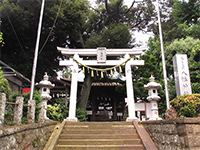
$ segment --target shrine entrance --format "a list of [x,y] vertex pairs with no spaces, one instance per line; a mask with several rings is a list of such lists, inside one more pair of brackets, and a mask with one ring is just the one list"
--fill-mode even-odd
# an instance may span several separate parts
[[111,83],[93,83],[92,86],[89,99],[88,102],[87,111],[88,117],[88,121],[120,121],[124,120],[123,115],[124,117],[125,103],[125,95],[122,91],[122,93],[117,92],[116,89],[117,86],[121,86],[121,84]]
[[[134,65],[144,65],[144,60],[139,60],[132,57],[130,56],[140,56],[145,50],[145,48],[122,49],[108,49],[104,48],[90,49],[73,49],[57,47],[58,51],[60,51],[63,55],[72,56],[73,56],[73,58],[62,60],[60,60],[59,65],[62,66],[73,66],[72,69],[72,76],[71,85],[70,96],[69,115],[66,120],[69,121],[74,122],[78,121],[77,117],[76,116],[76,106],[77,92],[77,88],[78,72],[79,66],[82,66],[84,73],[85,69],[91,70],[91,75],[93,78],[94,74],[94,71],[99,72],[102,79],[104,75],[104,71],[109,71],[110,74],[113,75],[113,69],[118,68],[121,74],[122,70],[121,66],[125,65],[126,90],[128,102],[128,117],[125,121],[132,121],[137,118],[135,115],[135,108],[134,95],[133,88],[132,75],[131,66]],[[108,114],[107,111],[108,111],[106,105],[110,106],[115,104],[106,100],[106,101],[102,99],[102,101],[98,101],[100,105],[105,105],[102,108],[98,106],[98,107],[93,114],[94,115],[98,118],[98,112],[100,112],[106,115]],[[91,56],[95,56],[98,58],[95,60],[84,60],[80,57],[85,57]],[[107,56],[119,56],[117,57],[121,59],[111,60],[107,60]],[[109,67],[110,68],[101,69],[97,69],[98,65],[99,66]],[[112,113],[114,112],[115,114],[118,112],[113,110]],[[101,111],[99,110],[104,109]]]

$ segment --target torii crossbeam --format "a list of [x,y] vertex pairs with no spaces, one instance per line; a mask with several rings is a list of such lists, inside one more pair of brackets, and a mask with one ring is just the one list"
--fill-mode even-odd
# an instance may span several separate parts
[[[126,61],[125,65],[126,85],[128,104],[128,115],[129,115],[126,121],[131,121],[138,118],[135,115],[135,104],[134,99],[133,84],[132,79],[131,66],[134,65],[139,66],[144,65],[144,60],[136,60],[133,58],[129,58],[132,56],[140,56],[147,49],[144,47],[129,49],[108,49],[104,48],[90,49],[73,49],[57,47],[57,50],[61,52],[64,55],[69,56],[73,56],[73,60],[72,58],[68,60],[60,60],[59,65],[62,66],[73,66],[72,69],[72,78],[71,85],[70,98],[69,115],[66,120],[68,121],[75,122],[79,120],[76,117],[76,108],[77,88],[78,67],[81,63],[82,64],[89,66],[114,66],[122,63]],[[83,58],[78,57],[80,56],[97,56],[97,60],[83,60]],[[108,56],[122,56],[123,58],[119,60],[106,60],[107,55]]]

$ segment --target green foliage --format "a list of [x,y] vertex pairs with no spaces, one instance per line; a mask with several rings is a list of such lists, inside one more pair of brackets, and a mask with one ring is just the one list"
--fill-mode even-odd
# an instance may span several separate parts
[[77,108],[76,111],[76,115],[78,119],[80,122],[87,121],[87,117],[85,116],[87,116],[87,112],[86,111],[79,108]]
[[174,4],[175,8],[172,11],[173,17],[174,15],[175,20],[177,20],[177,22],[181,23],[186,22],[188,24],[193,24],[197,23],[198,20],[200,16],[200,1],[198,0],[189,0],[188,2],[184,1],[179,1],[177,0]]
[[65,78],[70,78],[72,74],[72,70],[68,67],[64,67],[66,68],[63,68],[62,73],[62,77]]
[[188,59],[188,63],[189,67],[191,81],[193,94],[194,93],[199,93],[199,88],[200,84],[199,83],[200,77],[199,73],[200,75],[200,41],[199,39],[195,39],[191,37],[187,37],[186,39],[182,39],[178,40],[179,39],[174,40],[170,45],[166,47],[166,53],[168,54],[166,57],[166,64],[168,76],[173,76],[173,63],[172,61],[175,54],[187,54]]
[[[84,28],[84,24],[87,18],[87,14],[89,10],[89,6],[87,0],[72,0],[68,1],[62,0],[51,0],[45,2],[45,6],[42,27],[40,44],[37,70],[36,79],[37,83],[42,78],[44,71],[48,72],[51,76],[56,75],[55,69],[56,71],[59,67],[58,58],[62,55],[57,51],[56,47],[59,46],[65,47],[66,46],[75,48],[78,47],[83,47],[80,39],[81,39],[85,30]],[[3,23],[0,30],[4,33],[4,40],[7,44],[2,48],[1,55],[1,59],[14,69],[21,73],[28,78],[31,78],[31,73],[30,69],[32,65],[34,55],[35,43],[37,35],[37,30],[40,12],[41,4],[41,0],[4,0],[0,2],[0,12]],[[58,12],[61,1],[62,3],[60,11],[57,20],[49,39],[43,49],[42,51],[41,48],[49,34],[53,24]],[[12,23],[14,30],[14,32],[10,23]],[[17,34],[18,38],[16,37],[15,33]]]
[[199,115],[200,111],[200,94],[193,94],[191,95],[182,95],[177,97],[170,101],[170,103],[172,106],[176,111],[178,116],[181,117],[197,117]]
[[139,57],[141,58],[138,59],[141,59],[145,61],[145,65],[143,66],[132,66],[133,76],[132,74],[133,82],[134,94],[134,98],[135,100],[139,99],[143,101],[147,101],[148,94],[148,90],[146,90],[144,89],[144,85],[148,84],[150,82],[150,78],[152,74],[154,76],[156,80],[155,82],[160,83],[162,86],[162,88],[158,90],[158,93],[161,98],[161,99],[158,104],[159,104],[159,113],[161,114],[165,113],[166,107],[166,103],[165,94],[163,89],[164,85],[162,74],[162,71],[159,63],[158,58],[152,55],[145,54]]
[[[168,70],[168,76],[173,75],[173,58],[175,54],[187,54],[188,60],[189,62],[188,63],[189,65],[192,64],[193,58],[191,57],[192,51],[194,48],[195,47],[199,44],[200,44],[200,40],[192,38],[193,37],[188,37],[185,39],[175,39],[171,44],[166,47],[165,53],[167,54],[166,57],[166,63]],[[194,54],[192,55],[195,55],[195,52],[193,52]],[[190,71],[192,71],[191,69]]]
[[[48,117],[53,120],[56,121],[62,122],[62,121],[68,117],[69,112],[69,108],[66,106],[65,105],[65,98],[55,98],[54,100],[53,98],[54,103],[51,105],[47,105],[47,117]],[[86,118],[87,114],[86,111],[85,111],[81,109],[77,108],[76,111],[76,116],[78,119],[78,120],[82,122],[83,121],[87,121],[87,116]]]
[[3,76],[3,72],[0,67],[0,91],[1,93],[5,93],[7,98],[9,98],[11,94],[11,89],[9,85],[8,80]]
[[[174,1],[168,0],[170,1],[163,2],[161,6],[161,16],[163,35],[166,65],[168,81],[169,95],[170,99],[176,98],[176,96],[173,67],[173,63],[172,61],[175,54],[187,54],[192,88],[193,93],[199,93],[200,89],[199,76],[200,72],[199,57],[200,59],[199,51],[200,27],[199,19],[200,15],[200,5],[199,0],[180,1],[176,0]],[[155,24],[154,32],[155,36],[149,39],[148,43],[149,49],[146,54],[152,55],[156,57],[159,65],[158,65],[161,71],[160,73],[162,74],[162,61],[158,28],[157,24]]]
[[129,43],[131,40],[131,35],[129,31],[129,27],[127,25],[121,24],[111,24],[106,27],[102,29],[102,32],[98,34],[96,33],[92,34],[90,38],[86,41],[85,47],[92,48],[100,47],[113,48],[119,48],[130,47]]
[[[200,66],[199,62],[200,54],[199,49],[200,41],[199,39],[195,39],[191,37],[185,37],[187,38],[176,39],[172,42],[170,44],[166,43],[165,46],[164,51],[165,49],[166,70],[167,68],[168,84],[170,100],[176,97],[175,85],[174,78],[173,59],[173,58],[175,55],[176,54],[187,54],[189,67],[190,74],[191,80],[192,89],[193,93],[199,93],[199,88],[200,84],[199,82]],[[159,67],[160,72],[162,75],[162,60],[160,47],[160,43],[158,39],[156,38],[150,38],[148,42],[149,50],[145,53],[147,54],[155,56],[157,59],[158,63],[157,67]]]
[[92,10],[94,11],[90,11],[88,18],[89,18],[86,24],[88,36],[86,43],[86,47],[96,47],[96,45],[112,48],[127,47],[133,47],[132,39],[130,37],[131,31],[148,29],[150,32],[151,25],[150,25],[155,15],[154,10],[154,6],[151,1],[148,0],[135,6],[133,1],[133,5],[129,8],[125,5],[123,5],[123,1],[119,0],[111,1],[105,0],[107,1],[100,0],[96,2],[97,6],[98,7]]
[[9,111],[5,114],[4,119],[4,124],[11,125],[9,126],[15,125],[15,123],[17,122],[13,121],[14,112],[13,111],[9,112]]
[[47,118],[48,116],[50,120],[51,119],[55,121],[58,121],[62,122],[63,118],[64,119],[61,112],[62,112],[61,108],[59,108],[61,107],[56,104],[52,105],[54,106],[48,105],[47,106]]
[[[1,46],[2,48],[5,43],[3,40],[3,33],[2,33],[0,29],[0,48]],[[1,30],[1,24],[2,22],[0,17],[0,19],[0,28]]]
[[[10,100],[11,102],[15,102],[16,101],[16,97],[19,96],[25,97],[24,98],[24,104],[28,104],[29,96],[30,98],[30,93],[23,94],[15,93],[10,96],[11,97]],[[34,91],[33,96],[33,100],[35,100],[36,106],[39,106],[39,103],[42,102],[42,98],[39,91]],[[27,112],[28,108],[27,107],[23,107],[23,110],[22,123],[26,123],[27,119]],[[38,120],[40,109],[37,109],[36,107],[35,112],[35,122],[38,122]],[[12,110],[14,107],[14,105],[8,105],[7,108],[8,112],[12,111]]]

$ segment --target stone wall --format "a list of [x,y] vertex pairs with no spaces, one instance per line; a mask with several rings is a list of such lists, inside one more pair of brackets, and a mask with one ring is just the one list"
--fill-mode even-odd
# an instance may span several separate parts
[[140,122],[149,133],[152,139],[158,148],[158,149],[163,150],[199,150],[200,148],[200,118],[180,118],[178,119],[164,120],[148,121]]
[[10,127],[9,128],[1,127],[0,128],[0,144],[1,150],[42,150],[52,133],[54,129],[55,125],[59,122],[52,121],[48,121],[44,123],[39,123],[23,125]]

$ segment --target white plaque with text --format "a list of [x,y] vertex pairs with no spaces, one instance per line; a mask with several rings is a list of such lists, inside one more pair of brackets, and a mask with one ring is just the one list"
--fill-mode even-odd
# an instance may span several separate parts
[[98,47],[97,50],[97,62],[100,63],[106,63],[106,48],[102,47]]

